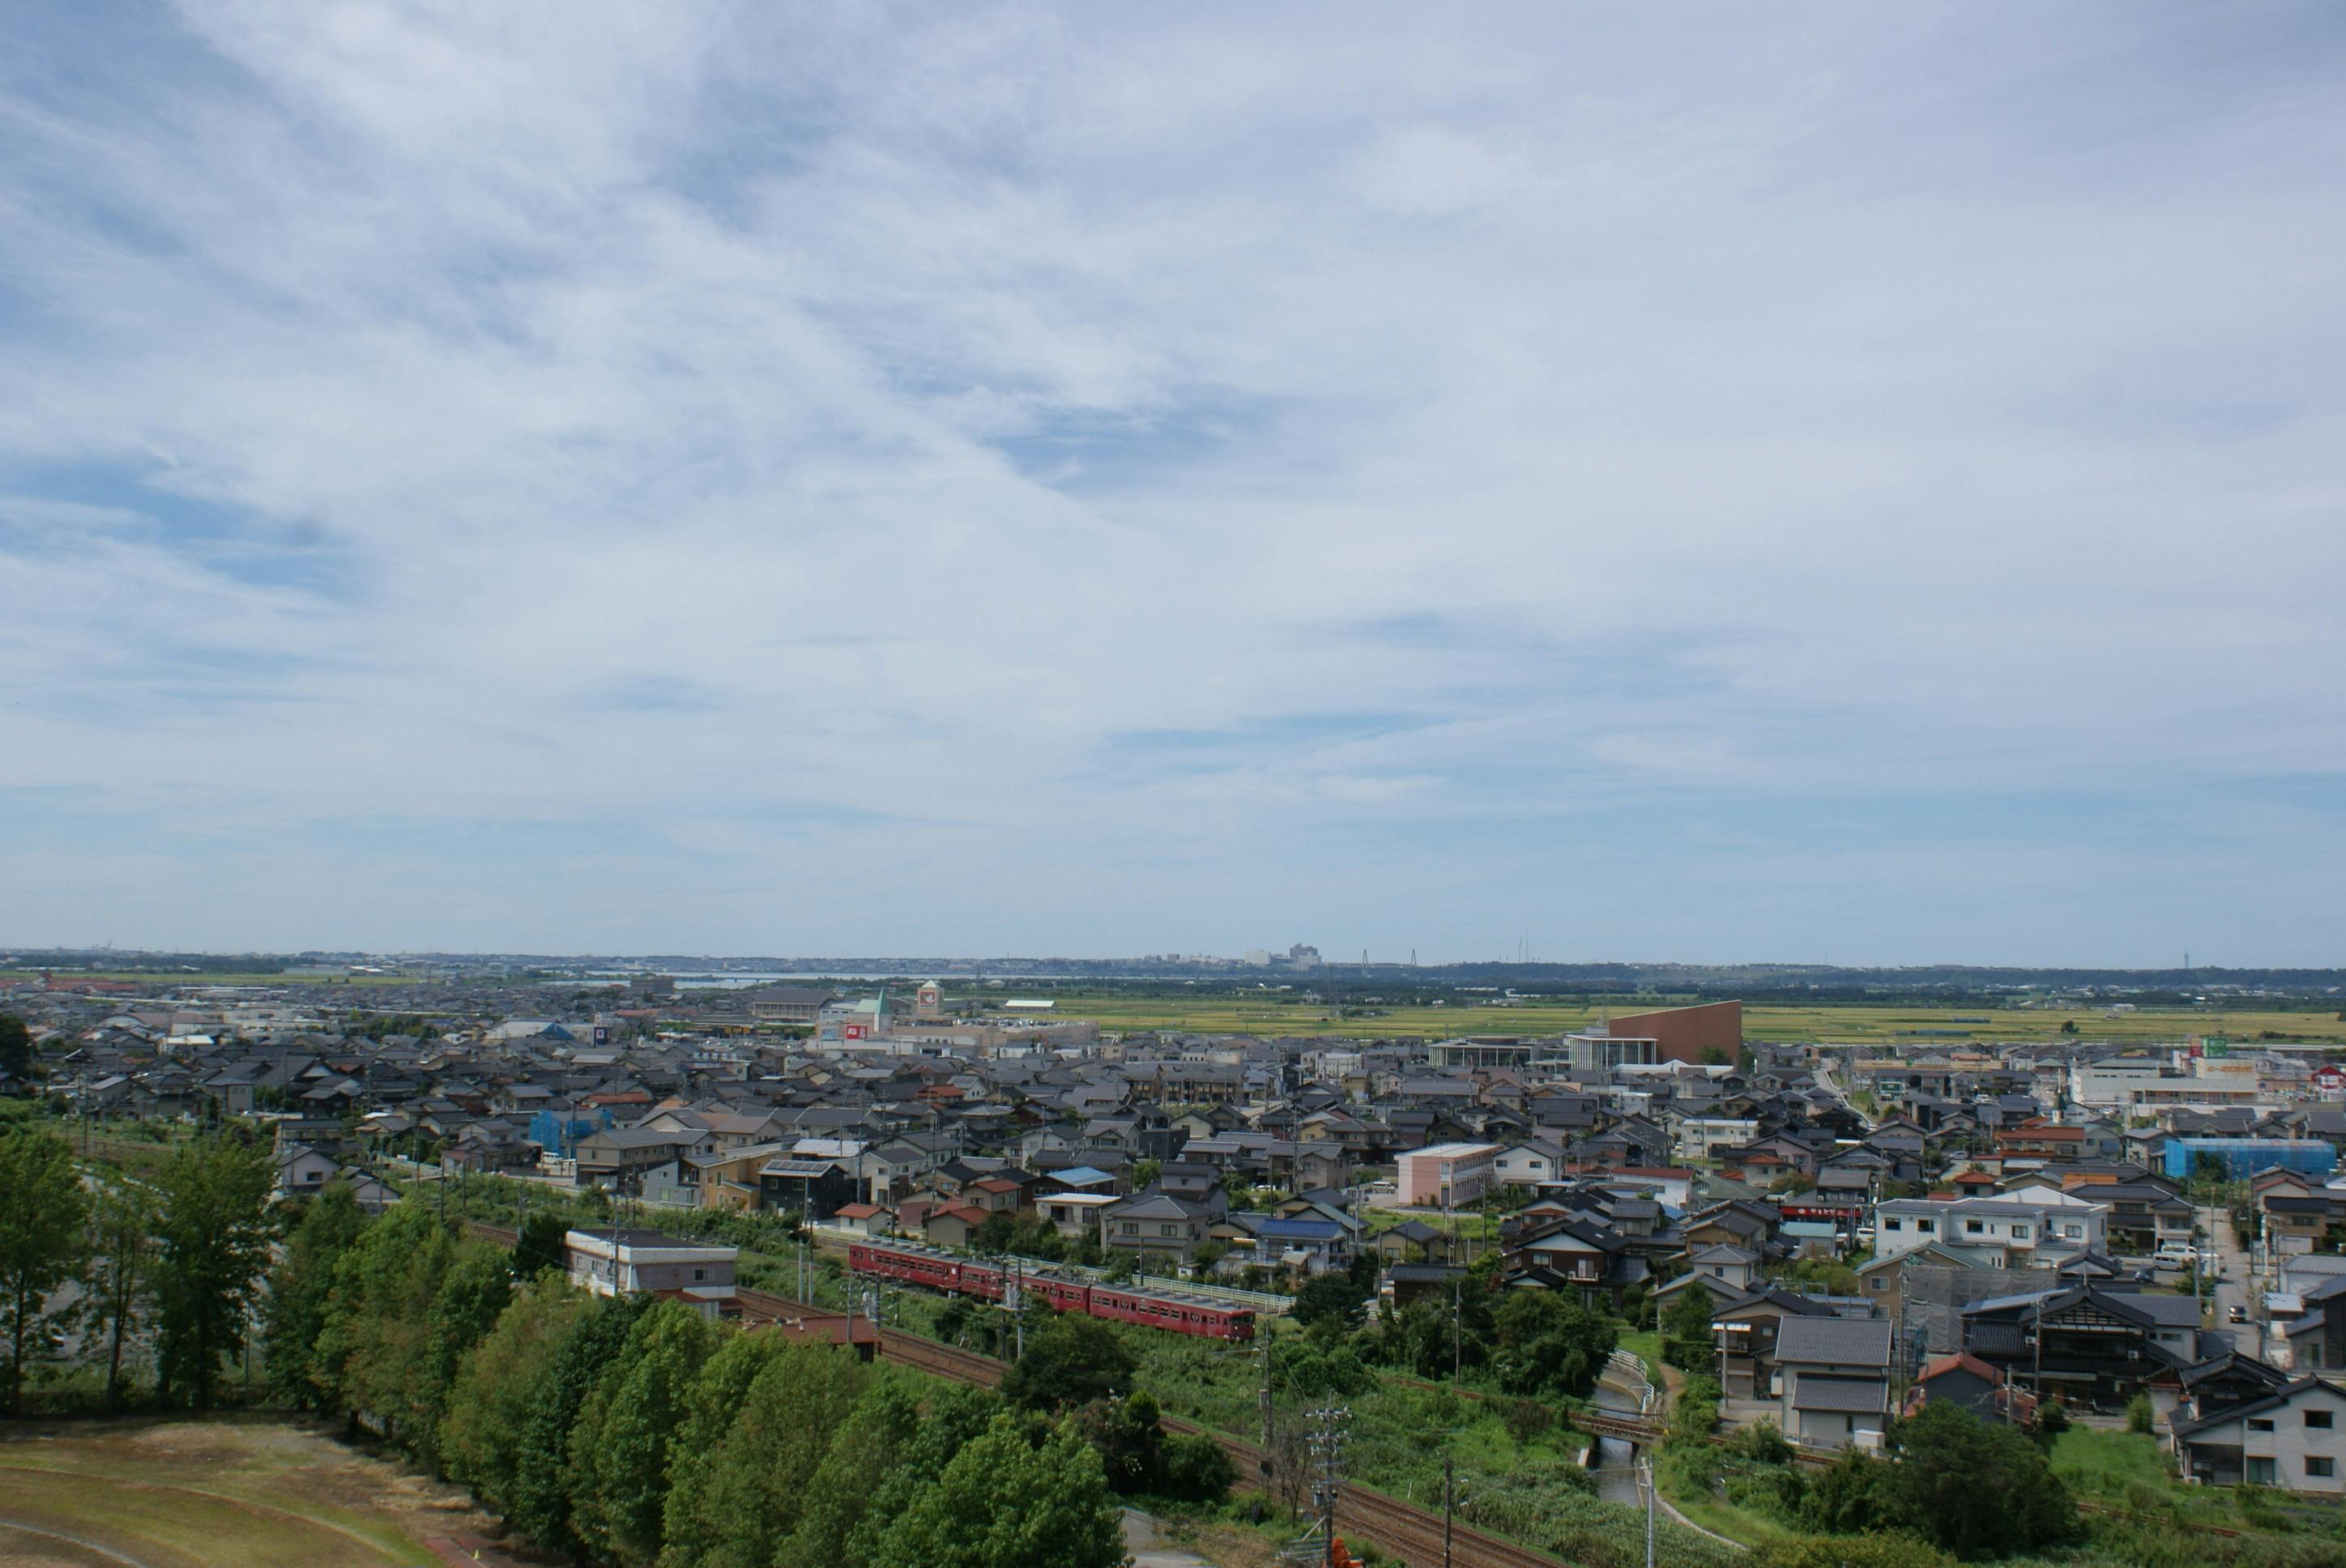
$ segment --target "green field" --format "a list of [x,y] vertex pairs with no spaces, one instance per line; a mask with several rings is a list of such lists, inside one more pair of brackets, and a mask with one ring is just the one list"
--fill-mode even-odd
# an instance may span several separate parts
[[[1948,1045],[1966,1036],[1992,1042],[2062,1039],[2064,1023],[2075,1023],[2075,1039],[2170,1043],[2208,1033],[2249,1044],[2264,1033],[2346,1044],[2346,1024],[2335,1011],[2220,1011],[2214,1008],[2144,1009],[2110,1017],[2098,1008],[2056,1009],[1842,1005],[1790,1006],[1749,1004],[1744,1010],[1746,1036],[1765,1041]],[[1365,1039],[1406,1035],[1440,1038],[1471,1034],[1551,1035],[1690,998],[1605,1004],[1539,1000],[1503,1006],[1470,1003],[1341,1008],[1270,993],[1255,996],[1226,992],[1148,996],[1067,988],[1053,991],[1059,1016],[1096,1020],[1107,1030],[1175,1029],[1201,1033],[1334,1036]]]
[[444,1562],[425,1542],[485,1536],[495,1526],[461,1494],[281,1420],[257,1419],[59,1422],[46,1429],[21,1425],[0,1443],[0,1563],[59,1568],[134,1562],[148,1568],[422,1568]]

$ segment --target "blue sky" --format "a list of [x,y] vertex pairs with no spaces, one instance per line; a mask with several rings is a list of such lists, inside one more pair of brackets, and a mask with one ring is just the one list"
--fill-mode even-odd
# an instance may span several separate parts
[[1734,6],[465,5],[127,1],[30,7],[0,70],[0,942],[208,947],[1101,954],[1316,942],[1333,955],[1689,960],[2338,964],[2346,845],[2346,362],[2344,26],[2320,5]]

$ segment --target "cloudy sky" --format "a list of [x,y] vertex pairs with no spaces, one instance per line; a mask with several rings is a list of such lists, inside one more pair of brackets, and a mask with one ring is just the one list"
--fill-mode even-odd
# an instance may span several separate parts
[[2327,5],[775,6],[57,1],[12,8],[0,111],[0,942],[209,947],[1100,954],[1317,943],[1331,955],[1741,960],[2341,963],[2346,837],[2346,25]]

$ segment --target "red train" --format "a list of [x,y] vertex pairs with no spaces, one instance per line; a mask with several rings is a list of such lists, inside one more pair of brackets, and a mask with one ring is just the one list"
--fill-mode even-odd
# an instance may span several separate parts
[[[1008,1271],[1025,1290],[1043,1298],[1056,1309],[1219,1339],[1246,1341],[1255,1337],[1253,1309],[1190,1294],[1098,1283],[1084,1277],[1014,1268]],[[1004,1298],[1005,1269],[999,1264],[969,1259],[917,1243],[865,1241],[850,1245],[850,1267],[855,1272],[995,1301]]]

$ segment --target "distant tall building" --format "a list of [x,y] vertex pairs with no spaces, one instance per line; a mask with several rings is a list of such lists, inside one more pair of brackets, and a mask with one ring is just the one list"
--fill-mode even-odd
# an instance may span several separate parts
[[1616,1041],[1652,1041],[1653,1048],[1647,1061],[1700,1064],[1707,1051],[1718,1053],[1721,1061],[1732,1063],[1742,1047],[1740,1001],[1731,1001],[1615,1017],[1607,1023],[1605,1033]]

